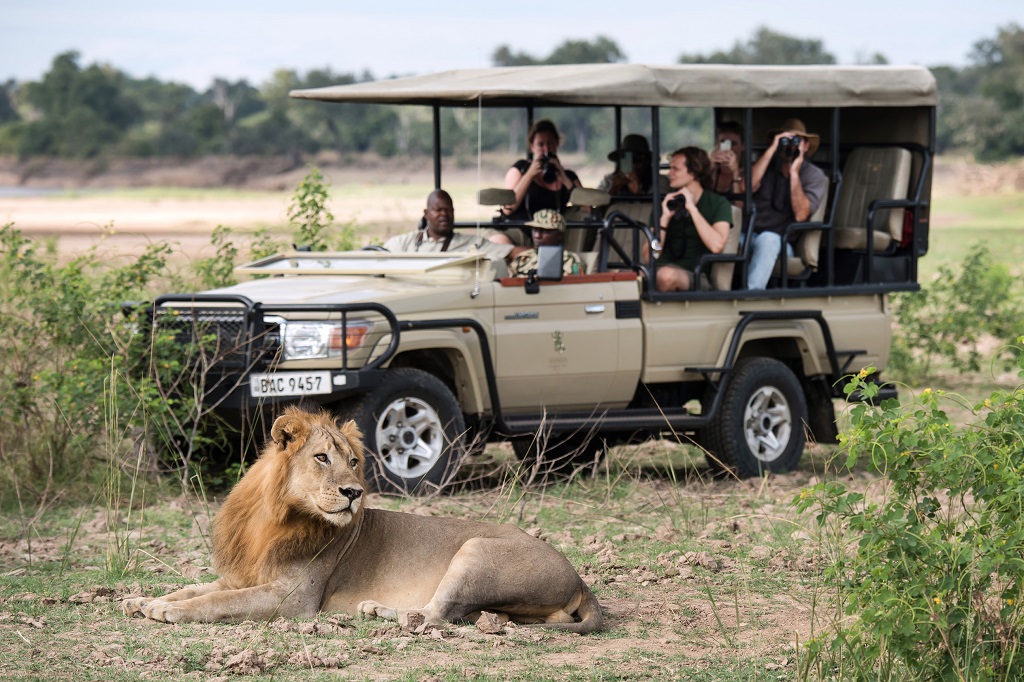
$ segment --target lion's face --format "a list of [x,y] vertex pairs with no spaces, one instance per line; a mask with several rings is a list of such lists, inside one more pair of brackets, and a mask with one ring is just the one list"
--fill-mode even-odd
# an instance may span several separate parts
[[274,441],[288,456],[288,477],[287,490],[289,506],[338,526],[343,526],[351,522],[361,511],[364,498],[362,434],[353,422],[349,421],[340,427],[325,413],[311,415],[297,411],[287,412],[275,421],[271,434]]

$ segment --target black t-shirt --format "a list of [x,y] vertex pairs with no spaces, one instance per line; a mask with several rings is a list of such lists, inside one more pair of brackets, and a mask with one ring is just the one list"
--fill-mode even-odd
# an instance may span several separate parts
[[[510,214],[509,218],[528,220],[538,211],[544,209],[552,209],[562,213],[568,204],[571,190],[563,186],[556,190],[550,190],[534,182],[531,182],[521,203],[514,213]],[[523,159],[516,162],[513,166],[524,175],[530,165],[531,161]],[[578,177],[573,171],[565,169],[566,175],[574,185],[578,182]]]

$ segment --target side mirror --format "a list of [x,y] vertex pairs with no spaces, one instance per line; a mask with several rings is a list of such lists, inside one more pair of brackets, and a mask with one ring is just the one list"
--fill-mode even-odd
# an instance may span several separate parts
[[540,293],[539,281],[560,281],[563,277],[563,262],[564,248],[562,244],[557,245],[542,245],[537,247],[538,261],[537,269],[529,272],[524,287],[526,293],[531,294]]

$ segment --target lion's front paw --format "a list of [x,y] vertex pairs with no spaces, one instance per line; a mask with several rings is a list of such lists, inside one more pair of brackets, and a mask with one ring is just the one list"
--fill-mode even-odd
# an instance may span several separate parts
[[123,614],[129,617],[138,616],[146,617],[142,608],[152,600],[152,598],[142,597],[137,598],[132,598],[124,600],[121,605]]
[[175,603],[157,599],[146,602],[148,603],[142,605],[141,610],[145,616],[153,620],[169,623],[176,623],[182,620],[185,614],[185,610]]
[[387,607],[371,600],[366,600],[358,604],[357,608],[357,612],[362,615],[391,620],[397,620],[397,609]]

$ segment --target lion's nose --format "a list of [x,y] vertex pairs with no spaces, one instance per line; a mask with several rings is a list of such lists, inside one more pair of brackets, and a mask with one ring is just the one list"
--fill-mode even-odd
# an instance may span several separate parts
[[354,488],[339,487],[339,492],[344,496],[349,499],[350,502],[354,501],[360,497],[363,493],[362,489]]

